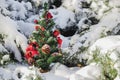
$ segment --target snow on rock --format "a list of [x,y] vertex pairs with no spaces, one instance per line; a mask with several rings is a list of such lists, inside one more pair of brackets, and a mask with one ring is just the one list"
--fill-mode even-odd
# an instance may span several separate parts
[[23,64],[19,64],[15,63],[14,64],[12,63],[8,65],[7,65],[4,67],[1,66],[0,69],[0,73],[1,71],[0,75],[0,79],[3,80],[12,80],[10,79],[15,80],[29,80],[34,79],[38,76],[40,76],[40,72],[39,74],[38,69],[33,66],[31,68],[24,64],[23,66]]
[[66,0],[63,0],[63,2],[62,6],[68,9],[69,10],[74,11],[78,11],[79,9],[80,7],[81,9],[81,1],[84,1],[82,0],[68,0],[70,1]]
[[[56,63],[50,72],[55,74],[56,75],[63,77],[68,78],[72,72],[69,70],[69,68],[64,65],[60,64],[61,63]],[[61,75],[61,73],[62,73],[62,74]]]
[[68,80],[70,76],[76,72],[76,71],[80,69],[79,67],[73,67],[69,68],[64,65],[59,63],[55,63],[51,70],[49,71],[51,72],[44,73],[41,75],[45,77],[45,79],[50,80]]
[[46,80],[69,80],[66,78],[62,77],[49,73],[44,73],[41,75],[45,77],[43,78]]
[[25,52],[25,49],[27,45],[27,40],[25,36],[17,31],[17,27],[18,25],[12,20],[8,17],[6,17],[1,14],[0,13],[0,18],[1,16],[0,21],[1,28],[0,32],[1,34],[5,34],[7,37],[6,36],[4,40],[5,42],[5,46],[7,49],[8,50],[9,50],[14,53],[15,57],[18,61],[22,61],[21,56],[21,54],[18,48],[18,47],[22,47],[20,48],[24,51],[22,52]]
[[110,0],[109,5],[110,3],[110,6],[119,8],[120,6],[120,0]]
[[99,66],[95,65],[89,65],[87,66],[82,68],[75,72],[75,74],[73,74],[70,76],[70,80],[98,80],[100,78],[101,74],[101,68]]
[[[70,26],[71,23],[75,23],[75,14],[71,11],[68,10],[63,7],[60,7],[56,9],[51,10],[53,9],[50,10],[50,11],[53,15],[53,19],[55,19],[56,26],[57,24],[59,29],[60,27],[61,29],[65,28],[68,24],[67,25],[68,21]],[[69,27],[69,26],[68,25],[68,27]]]
[[29,37],[32,33],[34,29],[35,24],[22,21],[18,21],[17,23],[19,27],[20,32],[24,34],[25,36]]
[[[37,74],[37,71],[33,70],[31,70],[28,68],[24,66],[19,66],[21,67],[18,67],[14,70],[13,75],[14,76],[13,79],[16,80],[24,80],[35,79],[35,76],[37,76],[36,72]],[[19,76],[18,77],[18,75],[19,75]]]
[[6,8],[8,7],[8,3],[7,5],[5,0],[0,0],[0,12],[5,15],[10,15],[10,10],[9,12]]
[[104,53],[107,52],[107,51],[112,49],[113,50],[116,48],[120,47],[120,36],[118,35],[116,36],[109,36],[98,40],[90,47],[90,51],[94,51],[97,47],[98,48]]
[[87,37],[87,39],[84,44],[86,46],[87,45],[91,45],[98,39],[102,37],[107,36],[107,32],[110,31],[112,31],[113,28],[117,26],[120,22],[120,18],[117,16],[120,16],[119,9],[115,8],[116,9],[112,9],[110,13],[105,15],[100,21],[98,24],[91,26],[90,30],[89,31],[89,32],[82,36]]
[[[0,79],[2,76],[2,79],[9,80],[11,79],[16,80],[30,80],[34,79],[33,80],[37,77],[39,76],[40,77],[44,80],[68,80],[68,79],[70,76],[70,74],[75,72],[79,69],[78,67],[70,68],[67,67],[59,63],[56,63],[52,70],[49,72],[44,73],[40,73],[38,68],[33,67],[35,66],[28,67],[28,66],[24,64],[20,64],[14,63],[16,64],[11,64],[7,65],[4,67],[0,67],[0,71],[1,71],[0,75]],[[6,78],[6,74],[10,76],[8,76]]]
[[32,13],[31,11],[34,10],[31,8],[33,8],[31,3],[27,1],[28,2],[23,1],[19,2],[20,1],[10,0],[6,0],[8,1],[2,0],[0,2],[0,6],[1,8],[0,9],[1,13],[5,15],[10,17],[11,18],[15,20],[24,20],[29,17]]
[[30,10],[32,10],[32,4],[30,2],[26,2],[22,1],[21,3],[17,1],[12,0],[8,0],[6,3],[8,4],[11,12],[10,17],[12,17],[14,19],[18,19],[18,20],[22,19],[22,20],[26,19],[26,15],[27,17],[29,13],[27,12]]

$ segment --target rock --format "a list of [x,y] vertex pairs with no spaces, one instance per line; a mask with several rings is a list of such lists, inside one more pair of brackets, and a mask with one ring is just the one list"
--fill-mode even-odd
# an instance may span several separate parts
[[57,8],[61,6],[62,2],[62,0],[53,0],[49,1],[50,5],[50,9]]
[[118,23],[116,27],[115,26],[111,32],[112,35],[120,35],[120,23]]
[[82,8],[89,8],[91,4],[92,3],[88,3],[85,1],[80,2],[82,3]]
[[78,28],[77,26],[73,25],[74,26],[65,27],[65,29],[59,29],[61,34],[62,35],[66,37],[68,37],[73,36],[76,32]]
[[91,25],[93,25],[98,24],[99,20],[94,17],[91,17],[87,19],[91,21]]

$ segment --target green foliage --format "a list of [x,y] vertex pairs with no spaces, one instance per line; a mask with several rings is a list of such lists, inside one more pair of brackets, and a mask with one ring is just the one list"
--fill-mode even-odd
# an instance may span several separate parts
[[0,34],[0,43],[4,43],[4,37],[6,37],[6,35],[2,34]]
[[70,67],[78,66],[76,65],[80,63],[79,59],[75,56],[70,56],[69,53],[64,53],[63,60],[63,64],[69,67]]
[[63,64],[64,64],[69,67],[78,66],[79,63],[81,66],[85,66],[87,61],[86,59],[81,59],[80,61],[79,54],[80,56],[82,52],[83,54],[86,50],[87,52],[88,47],[83,47],[83,46],[79,48],[78,52],[77,52],[72,55],[71,55],[68,53],[63,53]]
[[0,66],[4,66],[12,62],[13,62],[10,57],[10,54],[9,54],[5,52],[0,52]]
[[42,76],[38,76],[33,80],[44,80],[40,77]]
[[28,76],[26,76],[26,80],[45,80],[39,75],[37,73],[35,77],[34,77],[30,75]]
[[97,49],[92,52],[93,53],[92,58],[88,63],[94,62],[101,66],[102,68],[102,74],[104,75],[102,75],[100,80],[114,80],[117,75],[117,71],[114,67],[115,61],[114,63],[110,57],[109,57],[111,52],[103,53],[105,54],[100,54],[100,49],[97,48]]

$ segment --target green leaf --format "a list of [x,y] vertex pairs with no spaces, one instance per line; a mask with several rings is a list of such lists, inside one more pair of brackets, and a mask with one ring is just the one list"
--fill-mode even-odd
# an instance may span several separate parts
[[52,56],[48,58],[47,63],[49,64],[55,61],[56,57]]
[[44,9],[45,11],[48,10],[48,3],[45,2],[44,5]]
[[51,35],[50,31],[47,30],[45,35],[46,37],[50,37]]
[[54,37],[49,37],[47,41],[48,44],[54,41]]

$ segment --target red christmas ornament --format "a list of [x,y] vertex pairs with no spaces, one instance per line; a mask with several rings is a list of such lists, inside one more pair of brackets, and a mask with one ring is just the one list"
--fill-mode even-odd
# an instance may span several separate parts
[[28,48],[27,46],[26,51],[31,51],[36,49],[31,45],[28,45]]
[[61,47],[62,43],[62,39],[59,37],[57,37],[58,47],[59,49]]
[[32,57],[32,53],[29,51],[27,51],[25,55],[25,57],[27,60]]
[[32,58],[39,55],[39,52],[37,50],[33,50],[31,51],[26,51],[25,57],[28,61],[29,58]]
[[25,57],[28,61],[29,58],[32,58],[40,54],[39,53],[37,50],[38,46],[37,42],[31,42],[26,49],[26,52]]
[[35,29],[37,32],[40,28],[41,31],[45,31],[45,28],[41,26],[37,25],[36,24]]
[[45,28],[41,26],[41,28],[40,26],[41,31],[45,31]]
[[37,42],[33,41],[35,42],[30,42],[27,48],[26,47],[26,51],[36,50],[39,46]]
[[30,42],[29,45],[35,46],[37,48],[39,46],[37,42],[33,41],[35,42]]
[[56,37],[60,34],[59,30],[55,30],[53,33],[54,36]]
[[38,31],[40,27],[41,26],[36,25],[38,26],[35,26],[35,30]]
[[53,17],[50,12],[47,12],[46,16],[45,17],[46,19],[50,19],[53,18]]
[[41,49],[43,53],[48,54],[50,54],[50,46],[48,44],[44,44]]
[[38,24],[38,20],[35,19],[34,22],[36,24]]
[[50,55],[54,56],[57,56],[61,53],[55,52]]

